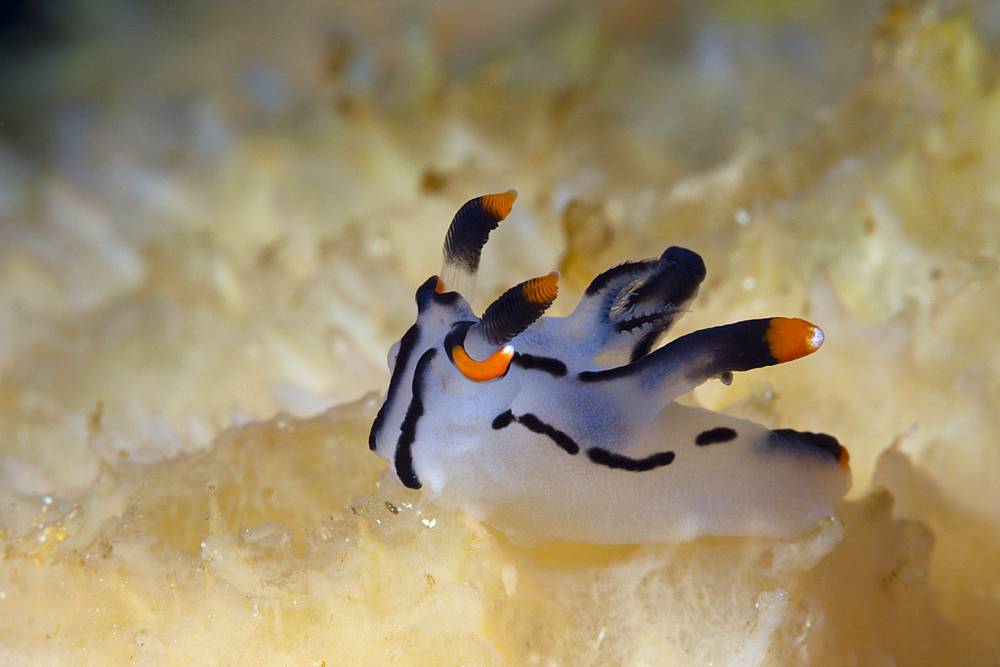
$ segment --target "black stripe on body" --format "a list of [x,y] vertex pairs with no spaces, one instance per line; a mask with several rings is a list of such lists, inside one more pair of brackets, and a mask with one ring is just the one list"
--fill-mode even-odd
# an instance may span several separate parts
[[718,427],[713,429],[707,430],[700,433],[696,436],[695,444],[699,446],[705,446],[713,444],[723,443],[731,441],[737,438],[737,433],[734,429],[726,427]]
[[533,432],[545,435],[551,439],[560,447],[570,454],[575,456],[580,450],[579,445],[568,435],[552,426],[541,421],[538,417],[531,413],[527,413],[517,417],[517,421]]
[[394,463],[397,476],[403,485],[413,489],[418,489],[422,486],[413,468],[412,446],[416,438],[416,430],[419,420],[424,414],[422,395],[425,371],[437,353],[436,349],[432,348],[423,353],[414,370],[411,401],[401,426],[394,457]]
[[[657,453],[641,459],[635,459],[608,451],[602,448],[595,447],[587,450],[588,457],[593,463],[616,469],[637,472],[648,471],[671,464],[675,457],[674,452],[668,451]],[[533,414],[529,413],[519,416],[514,416],[511,410],[507,410],[492,420],[492,429],[497,430],[505,428],[515,422],[520,423],[533,432],[545,435],[551,439],[561,448],[571,455],[579,454],[579,445],[568,435],[543,422]]]
[[653,348],[661,336],[662,331],[652,331],[643,336],[640,340],[634,347],[630,357],[630,362],[634,362],[648,354]]
[[606,466],[610,468],[634,472],[644,472],[668,465],[673,462],[675,455],[672,451],[660,452],[641,459],[635,459],[608,451],[602,448],[595,447],[588,450],[587,454],[591,461],[597,464]]
[[537,370],[548,373],[556,377],[561,377],[567,375],[567,368],[565,363],[558,359],[550,357],[546,357],[520,353],[515,353],[512,363],[526,370]]
[[647,366],[645,365],[641,368],[637,368],[638,364],[644,359],[651,358],[647,355],[638,361],[625,365],[598,371],[583,371],[578,374],[578,379],[582,382],[598,382],[611,381],[631,376],[640,372]]
[[569,454],[574,455],[579,453],[580,447],[569,435],[540,420],[536,415],[529,413],[519,416],[515,416],[508,410],[495,417],[492,423],[492,429],[497,430],[505,428],[514,422],[521,424],[531,431],[548,437],[558,446]]
[[383,424],[387,408],[395,402],[401,377],[408,364],[414,348],[420,337],[420,329],[415,323],[407,331],[401,339],[396,361],[385,399],[376,416],[369,434],[369,446],[373,452],[377,447],[376,437]]

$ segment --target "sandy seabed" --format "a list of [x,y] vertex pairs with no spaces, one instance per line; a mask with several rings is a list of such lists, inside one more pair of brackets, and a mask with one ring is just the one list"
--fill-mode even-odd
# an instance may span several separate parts
[[[412,665],[998,665],[1000,660],[1000,22],[992,3],[687,5],[633,0],[626,3],[525,3],[502,11],[478,2],[463,5],[256,3],[237,14],[224,7],[66,5],[71,15],[35,18],[32,42],[9,52],[0,101],[0,663],[7,665],[115,664]],[[778,427],[830,432],[850,449],[855,487],[832,518],[798,540],[703,538],[691,543],[609,548],[564,543],[524,549],[465,515],[444,512],[399,486],[367,447],[367,433],[388,380],[385,352],[414,319],[413,291],[440,267],[440,241],[454,211],[470,197],[510,188],[521,195],[484,254],[477,309],[515,282],[559,268],[562,292],[552,311],[565,315],[594,274],[616,263],[681,244],[703,255],[710,275],[677,333],[759,316],[801,316],[824,327],[826,344],[807,360],[706,384],[686,400]]]

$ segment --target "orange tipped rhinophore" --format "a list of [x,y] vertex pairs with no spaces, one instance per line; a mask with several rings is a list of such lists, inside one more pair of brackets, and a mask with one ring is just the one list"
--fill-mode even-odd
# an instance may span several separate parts
[[498,220],[504,220],[511,211],[513,204],[517,197],[517,192],[512,189],[504,193],[485,195],[480,198],[482,207],[497,216]]
[[514,355],[514,350],[512,346],[506,345],[499,349],[484,361],[476,361],[469,356],[462,345],[456,345],[452,350],[452,355],[455,365],[462,374],[469,379],[479,382],[490,380],[501,376],[506,372]]
[[517,195],[514,190],[503,193],[486,195],[469,200],[456,213],[446,234],[443,250],[443,262],[442,275],[451,289],[464,293],[470,299],[474,290],[475,276],[478,270],[482,250],[490,234],[510,212]]
[[822,330],[818,327],[802,319],[775,317],[770,320],[770,324],[765,336],[771,355],[780,363],[800,358],[815,352],[822,345],[824,338]]

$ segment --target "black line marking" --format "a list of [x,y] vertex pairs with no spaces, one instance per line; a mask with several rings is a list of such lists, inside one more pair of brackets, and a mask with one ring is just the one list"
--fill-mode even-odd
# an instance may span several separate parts
[[381,428],[384,421],[384,417],[387,401],[384,401],[380,407],[374,420],[371,427],[368,440],[369,446],[371,451],[375,451],[377,448],[377,433]]
[[598,371],[583,371],[578,374],[578,379],[582,382],[596,382],[611,381],[639,373],[645,366],[640,367],[636,366],[649,357],[648,355],[636,361],[629,364]]
[[569,454],[574,455],[579,453],[580,447],[569,435],[540,420],[536,415],[529,413],[519,416],[513,415],[512,411],[508,410],[495,417],[492,423],[492,429],[499,430],[505,428],[513,422],[520,423],[531,431],[548,437],[557,445]]
[[373,452],[377,447],[377,434],[382,428],[386,412],[395,401],[399,383],[415,347],[420,338],[420,330],[417,324],[413,324],[407,331],[401,339],[396,361],[385,399],[376,416],[369,435],[369,446]]
[[823,433],[801,432],[790,429],[774,429],[772,433],[771,446],[796,450],[806,453],[819,454],[829,458],[835,462],[839,462],[843,454],[844,449],[835,437]]
[[529,354],[515,353],[512,363],[526,370],[537,370],[548,373],[556,377],[566,376],[567,370],[566,364],[557,358],[538,356]]
[[494,430],[500,430],[510,425],[515,419],[511,410],[507,410],[499,415],[493,420],[491,425]]
[[662,333],[661,329],[656,331],[652,331],[644,335],[634,347],[630,357],[630,362],[634,362],[647,355],[658,341]]
[[402,483],[409,488],[418,489],[422,487],[413,467],[412,446],[416,438],[416,430],[419,420],[424,415],[424,410],[421,396],[424,383],[424,377],[427,368],[438,351],[434,348],[430,348],[424,353],[417,363],[414,372],[412,391],[412,397],[405,416],[400,428],[401,433],[397,443],[394,459],[396,473]]
[[648,471],[671,464],[676,456],[673,451],[660,452],[641,459],[635,459],[608,451],[602,448],[594,447],[587,451],[588,456],[592,462],[614,469],[619,469],[634,472],[643,472]]
[[726,427],[718,427],[699,433],[696,437],[695,444],[699,446],[705,446],[713,444],[723,443],[731,441],[737,438],[737,433],[734,429]]
[[579,445],[567,434],[541,421],[538,417],[531,413],[527,413],[516,418],[518,422],[530,430],[537,433],[545,435],[551,439],[561,448],[571,455],[576,455],[580,450]]
[[475,323],[474,321],[464,321],[456,323],[445,337],[443,343],[445,352],[450,362],[454,365],[453,349],[458,345],[463,345],[468,331]]

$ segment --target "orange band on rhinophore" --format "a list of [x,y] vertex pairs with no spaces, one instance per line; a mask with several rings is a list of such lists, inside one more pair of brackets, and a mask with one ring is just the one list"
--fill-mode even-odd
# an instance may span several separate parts
[[528,302],[535,304],[550,304],[556,298],[558,291],[558,286],[559,272],[553,272],[545,276],[535,278],[525,282],[522,287],[522,294]]
[[456,345],[452,350],[452,357],[456,366],[463,375],[474,381],[480,382],[493,379],[502,375],[506,372],[514,355],[513,347],[509,345],[504,346],[484,361],[475,361],[467,353],[462,345]]
[[513,204],[517,196],[517,192],[513,189],[503,193],[484,195],[480,198],[482,207],[497,216],[498,220],[504,220],[512,209]]
[[445,286],[443,281],[440,277],[436,276],[437,280],[435,287],[435,292],[439,294],[443,293],[445,290]]
[[816,351],[822,345],[824,338],[822,330],[810,323],[798,318],[784,318],[779,317],[771,319],[765,338],[772,356],[780,363],[803,357]]

